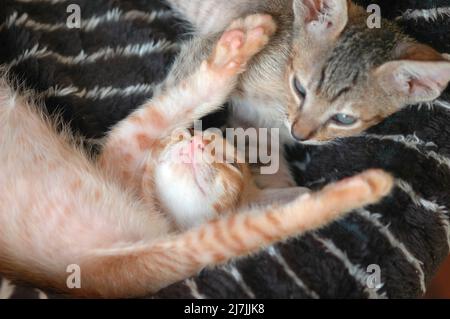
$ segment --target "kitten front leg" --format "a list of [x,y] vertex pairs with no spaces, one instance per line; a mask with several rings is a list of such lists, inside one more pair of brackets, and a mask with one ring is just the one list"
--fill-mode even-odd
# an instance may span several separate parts
[[273,19],[268,15],[261,15],[257,14],[235,21],[219,40],[209,58],[203,62],[196,72],[173,87],[166,87],[153,99],[116,126],[109,135],[99,160],[101,168],[112,174],[125,185],[139,190],[140,182],[145,164],[149,156],[153,156],[163,150],[170,141],[171,135],[178,130],[185,129],[191,126],[194,121],[220,108],[235,87],[239,74],[245,71],[246,65],[252,57],[263,49],[276,29]]

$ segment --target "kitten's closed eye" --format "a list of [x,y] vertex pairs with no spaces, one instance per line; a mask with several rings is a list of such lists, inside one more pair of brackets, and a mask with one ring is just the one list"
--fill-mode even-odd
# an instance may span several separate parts
[[293,78],[293,88],[295,89],[296,93],[300,99],[305,99],[307,94],[306,90],[302,84],[301,83],[299,79],[295,76]]

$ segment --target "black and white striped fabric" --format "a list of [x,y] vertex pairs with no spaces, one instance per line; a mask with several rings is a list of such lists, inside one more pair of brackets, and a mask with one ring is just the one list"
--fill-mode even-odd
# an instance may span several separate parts
[[[449,251],[450,233],[448,210],[450,206],[450,97],[448,89],[442,98],[429,105],[413,106],[394,116],[362,137],[349,138],[326,146],[290,149],[290,160],[299,183],[313,188],[371,167],[383,168],[397,176],[397,187],[393,195],[378,205],[359,210],[346,219],[327,228],[270,248],[258,255],[215,269],[202,271],[198,276],[167,288],[151,298],[404,298],[422,296],[431,278]],[[111,125],[122,119],[151,95],[155,84],[162,80],[178,48],[177,42],[183,37],[183,26],[161,0],[2,0],[0,6],[0,64],[7,64],[15,75],[44,98],[49,112],[60,112],[73,128],[93,142],[104,134]],[[450,52],[450,0],[360,0],[361,4],[379,3],[384,17],[397,20],[411,35],[443,52]],[[0,279],[0,298],[39,298],[58,297],[33,288],[17,286],[5,279]],[[71,4],[79,4],[82,20],[80,29],[68,29],[66,8]],[[371,286],[374,270],[380,270],[380,281]]]

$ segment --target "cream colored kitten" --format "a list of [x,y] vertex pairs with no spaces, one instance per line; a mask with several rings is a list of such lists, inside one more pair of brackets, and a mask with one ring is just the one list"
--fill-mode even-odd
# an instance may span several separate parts
[[[220,39],[212,53],[190,77],[161,93],[121,123],[111,132],[99,161],[95,164],[63,134],[58,134],[48,120],[36,112],[36,107],[10,89],[2,79],[0,87],[0,274],[42,288],[52,289],[75,296],[92,297],[130,297],[148,294],[196,274],[205,267],[212,266],[255,252],[266,246],[326,225],[353,209],[376,202],[389,193],[393,183],[392,177],[381,171],[373,170],[329,186],[317,193],[300,196],[286,204],[243,208],[243,203],[252,202],[259,195],[245,166],[204,162],[188,163],[180,161],[180,156],[193,156],[192,149],[203,151],[210,141],[190,136],[177,141],[172,133],[189,127],[192,121],[216,109],[233,89],[248,60],[266,44],[276,28],[270,16],[258,15],[237,21]],[[72,290],[67,284],[69,265],[81,268],[81,286]],[[206,220],[215,219],[188,231],[176,230],[193,226],[192,220]],[[179,215],[186,211],[190,216]]]

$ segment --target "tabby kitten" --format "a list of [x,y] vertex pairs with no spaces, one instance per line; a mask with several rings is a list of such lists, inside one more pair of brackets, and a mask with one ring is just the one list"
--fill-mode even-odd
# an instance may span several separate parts
[[282,130],[285,143],[294,140],[315,144],[341,137],[357,135],[410,104],[431,102],[440,96],[450,80],[450,62],[447,55],[443,55],[426,45],[418,43],[403,33],[398,27],[388,20],[383,20],[381,28],[370,29],[367,24],[368,14],[365,9],[347,0],[181,0],[167,0],[171,6],[193,25],[196,36],[185,44],[171,74],[173,82],[181,75],[190,72],[209,51],[218,33],[237,17],[258,12],[272,15],[278,26],[278,30],[266,48],[250,63],[248,72],[242,75],[238,86],[230,98],[232,107],[229,125],[236,127],[276,127]]
[[[217,43],[212,53],[191,75],[174,86],[163,91],[111,131],[98,163],[94,164],[83,152],[72,145],[66,135],[56,132],[53,126],[24,98],[13,92],[2,79],[0,87],[0,273],[10,278],[77,296],[104,297],[128,297],[149,294],[195,274],[205,267],[219,264],[240,256],[245,256],[265,246],[325,225],[353,209],[376,202],[389,193],[393,183],[392,178],[382,171],[373,170],[329,186],[317,193],[299,196],[287,204],[243,208],[242,202],[252,201],[253,186],[245,166],[204,162],[180,163],[180,156],[194,157],[192,150],[201,150],[210,142],[197,137],[173,139],[173,132],[190,126],[193,120],[217,109],[236,85],[238,75],[252,56],[262,49],[276,28],[270,16],[257,15],[236,21]],[[77,265],[81,268],[80,289],[69,289],[67,267]],[[193,219],[207,220],[211,218],[215,220],[189,230],[176,230],[173,223],[190,228]],[[176,213],[185,211],[193,215],[184,220]]]

